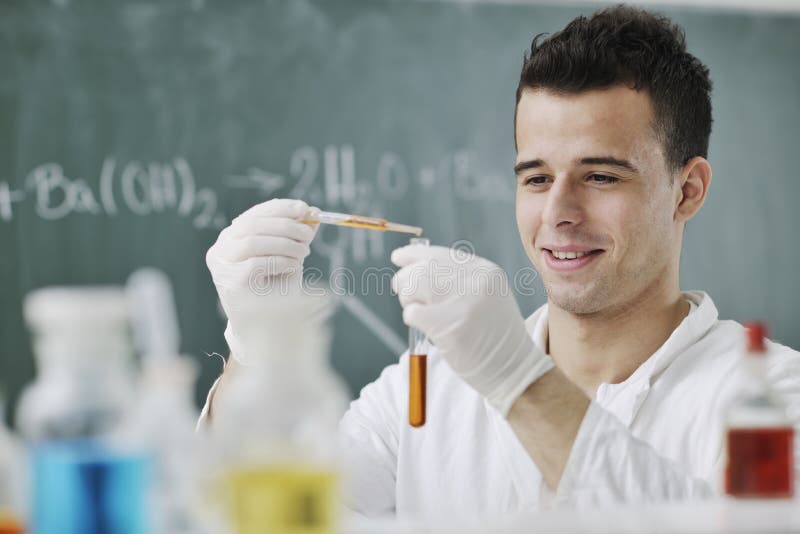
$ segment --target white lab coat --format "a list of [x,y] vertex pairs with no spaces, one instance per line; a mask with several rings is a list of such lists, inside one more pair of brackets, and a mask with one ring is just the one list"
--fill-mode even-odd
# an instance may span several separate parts
[[[724,463],[723,414],[736,389],[738,362],[743,350],[744,328],[734,321],[719,321],[717,309],[708,294],[688,291],[683,295],[691,304],[690,312],[665,343],[623,383],[600,385],[581,426],[556,493],[547,489],[540,473],[506,421],[452,371],[433,351],[428,360],[428,414],[426,426],[412,429],[407,422],[408,356],[404,355],[398,364],[387,367],[376,381],[366,386],[339,423],[345,461],[347,505],[357,512],[368,516],[389,514],[418,520],[492,518],[558,505],[577,506],[684,499],[712,496],[720,491]],[[800,352],[769,341],[771,381],[787,403],[791,420],[800,422]],[[543,350],[547,344],[547,306],[541,307],[525,321],[536,344]]]

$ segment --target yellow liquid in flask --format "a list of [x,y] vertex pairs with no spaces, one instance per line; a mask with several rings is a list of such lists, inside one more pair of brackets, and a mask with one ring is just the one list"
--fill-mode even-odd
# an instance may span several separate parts
[[277,466],[232,470],[225,477],[229,500],[229,510],[236,534],[333,534],[336,530],[338,502],[337,477],[334,472],[310,468],[290,466]]

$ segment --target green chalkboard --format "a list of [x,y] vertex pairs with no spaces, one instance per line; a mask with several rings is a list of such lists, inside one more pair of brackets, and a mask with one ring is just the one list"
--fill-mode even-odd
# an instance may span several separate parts
[[[137,266],[154,265],[171,275],[178,301],[184,349],[202,362],[198,399],[219,371],[219,361],[204,354],[225,351],[222,319],[203,257],[220,228],[245,207],[275,196],[296,196],[327,209],[375,215],[422,227],[434,243],[467,245],[516,274],[529,268],[515,228],[512,123],[515,87],[523,52],[535,33],[557,30],[578,13],[589,13],[593,8],[447,2],[318,0],[207,2],[200,0],[61,1],[0,2],[0,384],[14,395],[34,375],[30,344],[21,316],[20,299],[32,288],[55,284],[122,283]],[[724,317],[767,319],[777,340],[800,348],[797,267],[800,257],[794,230],[800,226],[795,154],[800,132],[800,21],[797,17],[668,10],[686,29],[690,48],[712,68],[716,119],[710,156],[716,174],[707,205],[686,230],[681,286],[709,290]],[[365,270],[386,271],[390,250],[408,241],[404,236],[325,227],[314,243],[308,265],[334,277],[342,295],[334,321],[333,361],[355,392],[396,358],[406,339],[399,308],[385,281],[363,285]],[[525,282],[533,289],[518,299],[526,314],[545,300],[534,274]]]

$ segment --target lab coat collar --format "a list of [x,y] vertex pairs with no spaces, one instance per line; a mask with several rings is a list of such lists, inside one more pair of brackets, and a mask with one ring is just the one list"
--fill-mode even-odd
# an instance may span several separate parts
[[[718,311],[711,298],[704,291],[686,291],[681,294],[691,305],[690,311],[661,347],[642,364],[625,381],[614,384],[601,384],[598,388],[595,399],[599,404],[615,414],[626,426],[631,424],[654,382],[679,354],[686,350],[706,334],[718,321]],[[538,309],[525,321],[534,342],[542,351],[546,351],[548,339],[547,303]]]
[[686,350],[706,334],[716,323],[718,319],[718,311],[712,300],[704,291],[688,291],[681,294],[691,305],[690,311],[661,347],[652,355],[624,382],[617,384],[607,384],[611,386],[618,386],[627,382],[647,381],[651,385],[678,355]]

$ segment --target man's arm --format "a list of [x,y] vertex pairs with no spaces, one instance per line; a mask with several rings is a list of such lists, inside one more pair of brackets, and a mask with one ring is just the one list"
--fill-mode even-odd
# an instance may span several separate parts
[[405,399],[407,379],[402,370],[408,368],[408,352],[400,357],[400,363],[386,367],[378,379],[362,388],[358,400],[353,401],[339,423],[337,438],[343,477],[342,497],[347,509],[359,515],[374,517],[396,515],[396,492],[399,446],[399,425],[404,424],[405,407],[399,399]]
[[590,404],[590,399],[558,369],[554,368],[532,383],[514,403],[508,414],[508,421],[518,438],[540,470],[547,485],[553,490],[557,488],[582,422]]
[[224,365],[222,374],[216,380],[211,387],[207,395],[206,402],[200,414],[196,428],[198,431],[209,426],[212,422],[214,401],[220,397],[220,390],[226,390],[225,384],[229,383],[232,379],[231,377],[241,372],[242,364],[237,361],[231,353]]
[[[572,505],[681,499],[712,496],[720,490],[715,479],[723,473],[725,458],[720,449],[715,465],[709,465],[705,475],[700,476],[662,454],[649,444],[635,437],[627,426],[609,412],[593,402],[559,370],[554,369],[532,383],[512,405],[508,415],[509,424],[532,459],[538,466],[546,483],[556,494],[556,503],[566,503]],[[770,365],[769,378],[775,392],[785,402],[788,416],[793,422],[796,434],[800,429],[800,354],[786,347],[770,342]],[[729,377],[731,391],[716,394],[723,399],[735,391],[736,379]],[[800,459],[800,440],[795,441],[795,457]],[[741,334],[738,328],[726,334],[731,338]],[[796,473],[800,473],[800,460],[795,465]]]
[[709,497],[714,494],[712,483],[689,473],[686,468],[665,457],[647,443],[638,439],[613,415],[592,401],[558,369],[553,369],[531,384],[513,404],[508,415],[508,421],[520,441],[539,469],[546,483],[555,494],[555,504],[572,506],[609,504],[617,502],[641,502]]

